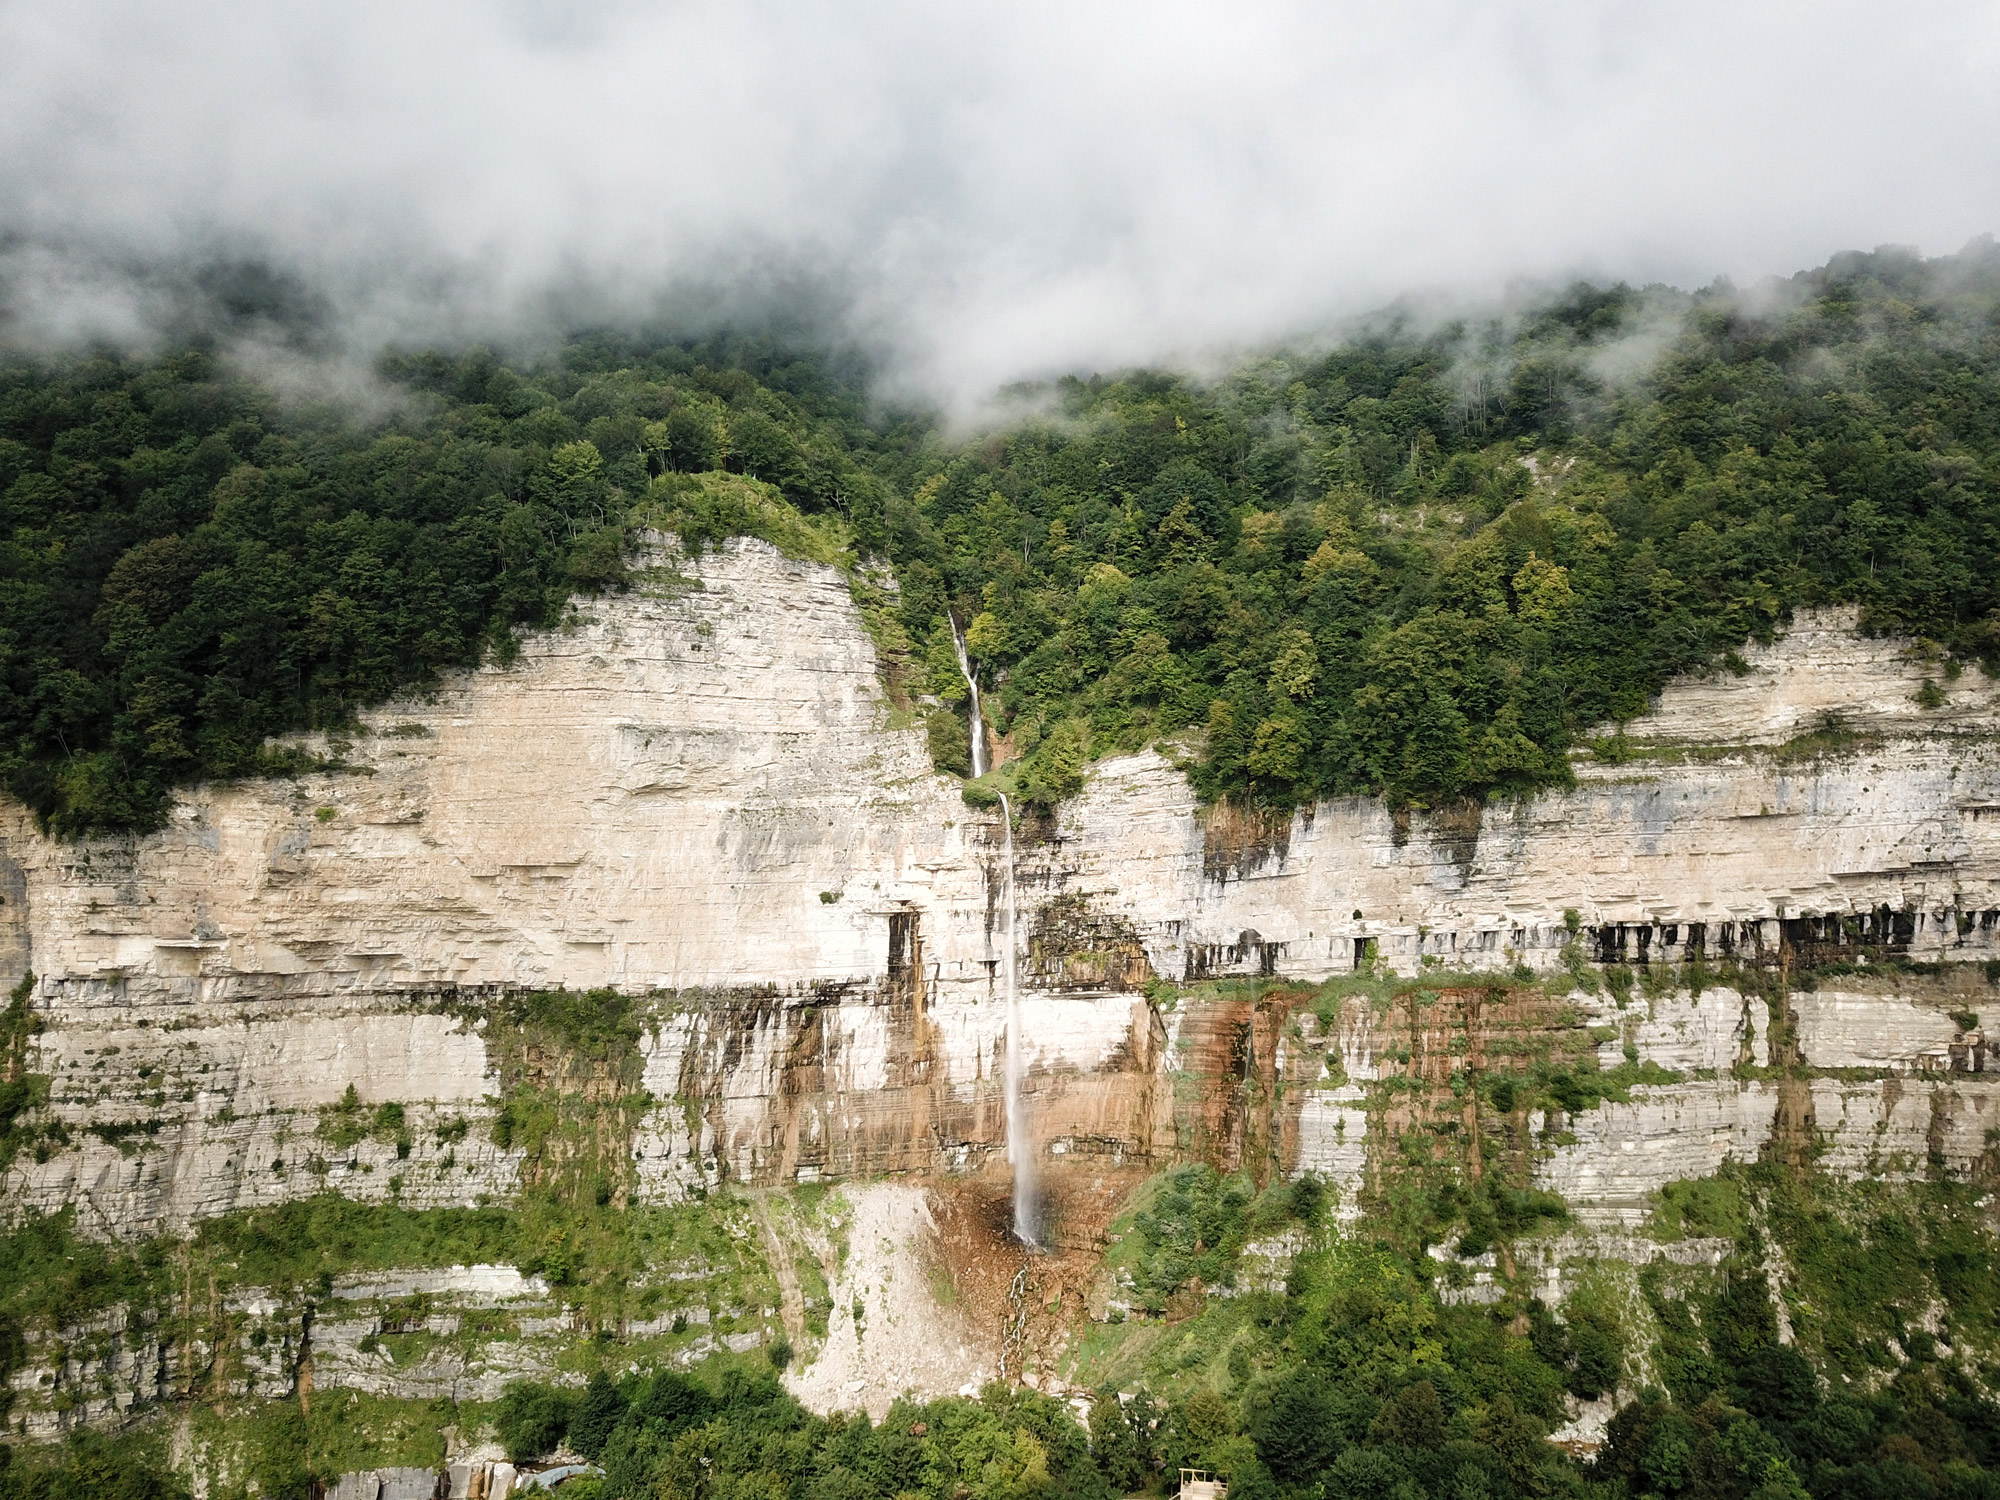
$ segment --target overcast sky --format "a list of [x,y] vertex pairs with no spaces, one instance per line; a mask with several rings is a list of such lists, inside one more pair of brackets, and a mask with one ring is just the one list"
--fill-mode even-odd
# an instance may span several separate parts
[[619,308],[754,309],[800,285],[836,294],[854,331],[882,342],[903,378],[962,396],[1020,376],[1164,357],[1306,331],[1406,293],[1483,297],[1518,279],[1582,273],[1700,285],[1723,273],[1745,283],[1889,241],[1944,253],[2000,225],[2000,5],[1804,3],[1171,3],[667,3],[425,0],[367,4],[0,0],[0,261],[16,338],[131,333],[157,309],[119,268],[254,254],[306,276],[360,339],[497,336],[546,324],[551,294]]

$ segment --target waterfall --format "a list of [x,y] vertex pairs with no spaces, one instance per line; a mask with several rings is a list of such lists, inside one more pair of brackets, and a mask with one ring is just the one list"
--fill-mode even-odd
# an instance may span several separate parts
[[[1037,1235],[1033,1148],[1026,1122],[1026,1106],[1022,1091],[1024,1047],[1016,968],[1017,910],[1015,888],[1015,863],[1010,800],[1004,793],[1000,795],[1004,830],[1005,944],[1002,969],[1007,1007],[1007,1031],[1004,1070],[1004,1096],[1009,1160],[1013,1171],[1013,1224],[1015,1235],[1026,1246],[1038,1245]],[[977,779],[986,773],[986,749],[979,685],[956,617],[947,611],[957,662],[968,689],[972,778]]]
[[1005,941],[1003,973],[1007,1005],[1007,1040],[1004,1070],[1004,1095],[1009,1159],[1013,1170],[1013,1226],[1016,1237],[1026,1246],[1038,1246],[1033,1146],[1026,1120],[1026,1104],[1022,1090],[1024,1063],[1024,1036],[1016,973],[1016,925],[1015,864],[1009,799],[1003,793],[1000,798],[1005,834]]
[[970,661],[963,635],[954,616],[947,610],[947,620],[951,630],[958,666],[969,690],[969,725],[971,740],[971,773],[973,780],[982,777],[986,771],[984,730],[978,681]]

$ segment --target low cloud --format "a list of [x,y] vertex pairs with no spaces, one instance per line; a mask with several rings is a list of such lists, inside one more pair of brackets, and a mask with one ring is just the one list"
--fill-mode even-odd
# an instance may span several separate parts
[[1135,4],[642,4],[619,0],[248,5],[22,0],[0,11],[0,273],[7,337],[29,344],[134,337],[222,309],[314,326],[354,347],[428,339],[529,340],[590,317],[663,318],[687,327],[786,317],[874,346],[902,387],[963,402],[1016,377],[1205,353],[1318,328],[1412,291],[1460,300],[1498,294],[1516,279],[1588,274],[1699,285],[1722,273],[1746,282],[1889,240],[1944,252],[2000,224],[2000,9],[1953,0],[1897,12],[1851,3]]

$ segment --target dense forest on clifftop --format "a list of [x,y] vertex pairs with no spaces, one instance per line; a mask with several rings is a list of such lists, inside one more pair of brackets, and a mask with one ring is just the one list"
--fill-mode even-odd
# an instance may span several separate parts
[[663,524],[698,542],[743,530],[893,564],[901,600],[875,620],[901,689],[930,704],[934,756],[962,772],[967,753],[950,621],[962,624],[1020,793],[1045,803],[1071,791],[1095,755],[1177,736],[1204,793],[1282,805],[1357,790],[1418,806],[1563,782],[1572,748],[1599,726],[1633,717],[1670,674],[1719,662],[1802,604],[1844,600],[1932,645],[1941,675],[2000,659],[2000,253],[1986,244],[1949,259],[1853,254],[1754,295],[1578,285],[1520,311],[1439,323],[1386,314],[1327,349],[1262,357],[1212,380],[1144,370],[1015,392],[1015,414],[979,435],[870,403],[862,370],[745,341],[652,342],[595,332],[517,370],[487,352],[384,354],[377,374],[393,398],[379,413],[286,399],[237,368],[222,343],[0,364],[0,767],[6,786],[60,834],[156,825],[173,784],[286,769],[270,735],[346,724],[358,707],[509,650],[516,631],[552,622],[571,593],[621,587],[638,528]]

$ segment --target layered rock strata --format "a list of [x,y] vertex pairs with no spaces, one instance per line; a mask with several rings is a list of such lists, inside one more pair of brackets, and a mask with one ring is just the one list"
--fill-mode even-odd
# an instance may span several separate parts
[[[35,1339],[31,1358],[11,1374],[10,1429],[30,1438],[48,1438],[80,1422],[108,1426],[175,1400],[199,1400],[217,1406],[295,1397],[301,1388],[325,1401],[344,1391],[410,1401],[497,1402],[507,1382],[527,1376],[573,1385],[581,1378],[564,1371],[564,1354],[600,1328],[544,1279],[508,1265],[462,1264],[338,1275],[320,1287],[278,1289],[253,1286],[162,1309],[122,1309]],[[743,1209],[723,1213],[725,1255],[685,1253],[655,1264],[632,1293],[641,1310],[605,1328],[631,1356],[664,1366],[687,1366],[719,1350],[754,1350],[781,1333],[776,1296]]]
[[[641,1132],[642,1183],[654,1194],[725,1174],[746,1181],[965,1167],[994,1150],[1003,1017],[994,992],[1004,917],[991,815],[970,810],[926,764],[918,732],[891,728],[868,636],[836,573],[745,541],[650,573],[633,595],[581,604],[564,626],[437,695],[372,714],[333,775],[196,790],[160,835],[59,845],[12,817],[3,955],[35,970],[47,1028],[36,1049],[71,1146],[10,1168],[8,1201],[39,1211],[74,1203],[95,1231],[138,1235],[325,1185],[419,1204],[506,1192],[514,1164],[477,1129],[444,1148],[439,1126],[483,1111],[499,1082],[465,1004],[487,990],[611,985],[655,999],[644,1086],[664,1104]],[[1358,965],[1546,970],[1575,942],[1592,961],[1768,958],[1785,950],[1957,959],[1990,955],[2000,900],[2000,710],[1991,685],[1962,679],[1931,712],[1916,705],[1923,665],[1839,619],[1812,619],[1733,675],[1671,688],[1646,728],[1654,759],[1579,766],[1577,788],[1515,803],[1404,818],[1365,798],[1325,803],[1276,827],[1201,812],[1184,778],[1158,753],[1111,759],[1020,860],[1029,1052],[1043,1083],[1045,1138],[1153,1156],[1172,1124],[1155,1079],[1173,1065],[1170,1026],[1137,996],[1140,979],[1242,974],[1311,981]],[[1970,1072],[1984,1057],[1943,1008],[1827,991],[1799,1000],[1801,1056],[1826,1067]],[[1677,1071],[1756,1060],[1757,1022],[1719,1018],[1710,999],[1702,1020],[1645,1022],[1630,1041]],[[413,1112],[407,1155],[366,1140],[343,1156],[320,1149],[317,1116],[352,1087],[363,1105],[396,1102]],[[1796,761],[1759,749],[1829,722],[1866,738]],[[1742,1130],[1756,1138],[1757,1091],[1744,1090]]]
[[[157,835],[56,844],[15,809],[0,844],[0,983],[33,968],[40,1033],[28,1065],[52,1081],[44,1136],[5,1170],[9,1214],[74,1210],[85,1233],[130,1238],[325,1189],[419,1206],[479,1203],[515,1189],[523,1156],[490,1126],[505,1086],[485,1016],[492,997],[528,989],[614,987],[639,1001],[645,1110],[632,1135],[634,1191],[656,1201],[724,1180],[760,1184],[978,1169],[1001,1149],[1003,875],[993,814],[969,808],[884,701],[870,639],[839,575],[746,540],[694,559],[664,551],[631,594],[586,602],[517,656],[375,713],[347,741],[312,741],[340,770],[188,792]],[[1164,1006],[1146,984],[1239,976],[1302,983],[1355,972],[1483,971],[1510,985],[1603,966],[1683,966],[1662,990],[1621,1004],[1585,985],[1547,1025],[1609,1065],[1652,1062],[1676,1077],[1559,1121],[1521,1120],[1527,1169],[1606,1227],[1637,1224],[1656,1188],[1805,1133],[1826,1167],[1856,1174],[1982,1173],[1996,1112],[1981,1026],[1991,1006],[1978,970],[1912,977],[1914,965],[1991,960],[2000,923],[2000,694],[1983,679],[1943,680],[1902,644],[1859,637],[1849,616],[1824,615],[1744,657],[1742,672],[1676,686],[1602,758],[1579,758],[1574,788],[1519,801],[1403,814],[1361,797],[1326,802],[1284,821],[1201,807],[1168,755],[1151,751],[1103,762],[1079,797],[1023,836],[1016,873],[1029,1081],[1038,1144],[1050,1157],[1151,1165],[1193,1152],[1325,1173],[1353,1211],[1394,1120],[1370,1102],[1399,1024],[1351,1000],[1328,1025],[1267,1000]],[[1809,993],[1787,985],[1794,968],[1850,969]],[[1759,1075],[1772,1064],[1844,1071],[1786,1083]],[[1778,1010],[1743,975],[1777,976]]]

